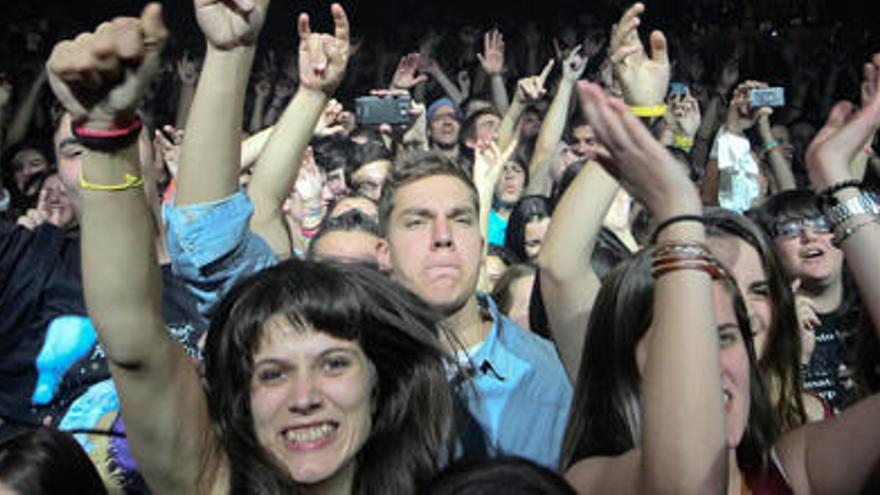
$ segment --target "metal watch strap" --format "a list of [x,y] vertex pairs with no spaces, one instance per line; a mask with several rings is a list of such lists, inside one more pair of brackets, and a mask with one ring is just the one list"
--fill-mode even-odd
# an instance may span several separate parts
[[878,205],[872,197],[864,192],[860,192],[857,196],[852,197],[840,202],[832,207],[826,209],[825,215],[830,227],[833,229],[842,224],[850,218],[857,215],[864,214],[878,215]]

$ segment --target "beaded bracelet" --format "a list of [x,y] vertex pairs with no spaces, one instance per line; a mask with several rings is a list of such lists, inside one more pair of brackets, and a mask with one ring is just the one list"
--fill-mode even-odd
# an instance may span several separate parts
[[831,198],[833,194],[850,187],[855,187],[861,189],[863,184],[862,181],[855,179],[850,179],[835,183],[824,189],[817,194],[821,198]]

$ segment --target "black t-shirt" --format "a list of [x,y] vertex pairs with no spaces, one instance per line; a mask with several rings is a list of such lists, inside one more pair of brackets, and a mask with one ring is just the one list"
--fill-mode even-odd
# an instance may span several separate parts
[[[106,470],[119,486],[123,486],[128,494],[146,491],[124,439],[124,428],[119,412],[119,403],[110,376],[105,356],[85,309],[82,287],[79,238],[47,224],[31,231],[0,222],[0,417],[7,426],[47,424],[78,433],[77,438],[101,470]],[[163,314],[170,334],[183,345],[189,355],[200,358],[197,343],[207,329],[207,323],[198,313],[195,299],[166,265],[162,271]],[[99,433],[86,435],[85,430]]]
[[853,309],[851,304],[843,304],[836,312],[818,315],[822,324],[815,332],[815,347],[804,376],[804,390],[815,393],[830,404],[836,414],[857,399],[854,384],[853,365],[850,352],[858,324],[858,313]]

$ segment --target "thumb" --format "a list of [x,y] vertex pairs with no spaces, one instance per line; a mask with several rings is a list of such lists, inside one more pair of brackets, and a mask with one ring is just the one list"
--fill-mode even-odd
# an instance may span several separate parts
[[847,121],[853,110],[853,104],[847,101],[840,101],[832,109],[826,122],[826,125],[837,128],[842,127]]
[[661,31],[656,30],[651,33],[650,42],[652,52],[651,55],[652,60],[659,63],[668,64],[669,62],[668,58],[667,43],[665,36]]

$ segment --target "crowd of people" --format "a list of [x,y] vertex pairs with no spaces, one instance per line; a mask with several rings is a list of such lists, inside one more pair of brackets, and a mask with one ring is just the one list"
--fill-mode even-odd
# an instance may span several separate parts
[[[647,23],[645,4],[625,5],[611,24],[547,35],[529,21],[515,41],[509,28],[461,28],[454,43],[435,30],[410,51],[377,50],[341,4],[329,5],[330,30],[319,30],[311,12],[299,14],[291,56],[261,40],[271,0],[193,0],[203,54],[179,48],[196,33],[175,33],[161,4],[151,3],[134,17],[115,17],[56,43],[37,64],[23,65],[0,81],[0,489],[19,494],[91,493],[700,493],[753,494],[871,493],[880,486],[880,344],[880,294],[877,130],[880,126],[880,55],[856,45],[840,26],[802,30],[780,42],[773,26],[736,27],[725,33],[679,22],[671,32]],[[831,59],[808,47],[811,36],[833,40]],[[37,22],[23,38],[38,47],[48,30]],[[724,48],[693,44],[699,38],[734,41]]]

